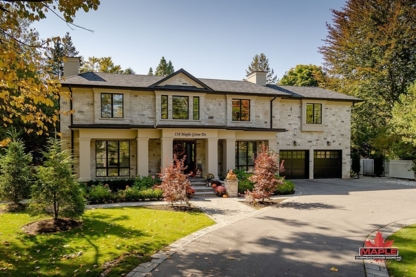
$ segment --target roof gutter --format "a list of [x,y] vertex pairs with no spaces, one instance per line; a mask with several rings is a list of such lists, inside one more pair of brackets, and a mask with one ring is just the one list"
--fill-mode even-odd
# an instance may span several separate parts
[[270,129],[274,128],[273,127],[273,102],[277,97],[277,96],[276,94],[270,102]]

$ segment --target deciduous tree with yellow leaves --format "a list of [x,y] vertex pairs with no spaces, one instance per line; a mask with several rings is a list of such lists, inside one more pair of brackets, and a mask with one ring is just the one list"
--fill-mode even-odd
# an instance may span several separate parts
[[[0,124],[2,128],[12,125],[16,118],[25,124],[24,130],[29,133],[34,132],[39,135],[50,132],[48,126],[54,126],[59,119],[59,111],[55,111],[52,116],[45,113],[45,107],[54,107],[54,102],[60,97],[60,83],[56,77],[48,73],[47,65],[44,60],[44,51],[50,42],[60,40],[60,38],[52,38],[45,41],[40,41],[37,34],[34,30],[29,29],[29,25],[33,22],[45,19],[47,15],[57,16],[68,23],[76,26],[73,22],[76,13],[82,8],[86,13],[91,9],[97,10],[100,0],[68,0],[25,1],[3,0],[0,3]],[[1,140],[0,145],[6,142]]]

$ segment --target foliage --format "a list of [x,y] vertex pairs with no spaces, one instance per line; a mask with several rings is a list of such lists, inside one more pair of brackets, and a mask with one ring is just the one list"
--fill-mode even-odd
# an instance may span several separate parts
[[252,191],[254,187],[254,183],[252,182],[248,179],[239,179],[238,182],[238,193],[243,194],[248,190],[248,191]]
[[106,203],[110,203],[114,202],[115,198],[117,197],[115,193],[114,195],[109,188],[108,184],[102,185],[104,184],[98,184],[100,185],[93,186],[90,188],[88,193],[87,194],[87,200],[92,204]]
[[253,200],[260,199],[264,202],[265,199],[269,199],[276,189],[279,184],[283,184],[283,180],[275,178],[276,173],[280,171],[282,166],[279,165],[278,158],[278,154],[274,152],[268,150],[267,146],[263,144],[261,147],[261,152],[257,156],[255,160],[255,165],[253,175],[248,179],[254,183],[254,188],[252,192],[247,191],[246,193],[252,196]]
[[253,58],[253,60],[246,71],[247,76],[248,75],[255,71],[263,71],[267,73],[266,76],[266,83],[269,84],[276,84],[278,80],[276,75],[274,75],[274,70],[270,68],[268,59],[263,52],[260,55],[256,54]]
[[160,185],[154,187],[159,188],[163,190],[164,200],[168,202],[173,206],[174,202],[182,202],[189,206],[190,206],[189,200],[187,196],[187,189],[192,186],[187,177],[183,172],[187,168],[183,165],[186,158],[186,155],[182,159],[178,160],[175,154],[174,158],[170,165],[163,169],[162,173],[159,175],[162,181]]
[[12,139],[9,145],[3,150],[4,154],[0,153],[0,199],[7,201],[11,201],[17,205],[22,200],[29,195],[30,190],[31,176],[32,176],[30,164],[32,160],[32,156],[30,154],[26,154],[24,144],[21,140],[17,138],[17,133],[12,134]]
[[49,48],[46,52],[46,54],[50,68],[50,72],[56,76],[60,79],[63,75],[64,71],[64,57],[76,57],[79,53],[76,48],[73,44],[72,39],[68,31],[66,33],[63,39],[54,41],[54,47]]
[[153,71],[152,67],[150,67],[147,75],[149,76],[153,76],[154,74],[153,75]]
[[360,155],[359,155],[358,151],[352,151],[351,155],[352,163],[352,171],[356,173],[356,174],[360,174],[359,173],[361,169],[360,159]]
[[60,38],[54,38],[40,43],[36,32],[28,27],[31,23],[45,18],[49,11],[55,13],[61,13],[63,20],[71,24],[78,10],[82,8],[86,13],[91,9],[97,10],[100,0],[78,0],[76,1],[60,1],[56,2],[48,1],[0,1],[0,78],[3,82],[0,82],[0,124],[6,127],[12,125],[15,118],[19,119],[24,123],[31,123],[31,127],[25,129],[27,133],[34,132],[40,135],[49,131],[47,123],[54,125],[59,119],[58,113],[47,115],[43,110],[43,106],[52,107],[59,96],[69,96],[59,91],[60,84],[56,77],[48,73],[47,66],[44,62],[44,46],[53,40],[56,41]]
[[[169,59],[169,62],[167,63],[164,57],[162,57],[159,64],[156,68],[156,70],[154,74],[154,76],[167,76],[173,73],[174,73],[174,68],[171,61]],[[150,69],[149,72],[150,74]]]
[[[214,224],[213,220],[208,217],[203,213],[193,212],[179,212],[132,207],[124,207],[120,208],[96,209],[86,211],[82,218],[83,222],[82,226],[69,231],[33,236],[25,235],[20,228],[34,220],[25,213],[6,214],[0,214],[1,229],[0,236],[1,245],[0,258],[1,276],[75,276],[99,276],[109,262],[120,259],[106,276],[111,277],[126,275],[141,263],[150,261],[152,255],[180,238],[206,227]],[[82,251],[82,256],[72,259],[66,259],[61,257]],[[35,270],[39,265],[39,269]]]
[[47,152],[43,153],[46,159],[43,166],[38,166],[36,175],[38,180],[32,187],[31,200],[29,207],[32,213],[36,215],[43,214],[47,214],[52,215],[55,220],[62,216],[73,218],[81,216],[85,208],[85,203],[82,191],[72,172],[73,160],[67,149],[63,151],[59,148],[61,142],[57,139],[50,138],[48,142]]
[[365,101],[356,104],[353,110],[352,119],[352,135],[353,147],[357,148],[362,156],[367,157],[382,152],[382,149],[374,147],[373,140],[383,134],[382,130],[388,125],[392,115],[392,108],[402,95],[407,93],[407,87],[416,80],[416,33],[411,30],[416,30],[416,7],[412,0],[395,0],[391,1],[379,0],[348,0],[343,10],[333,10],[333,25],[327,24],[328,35],[324,46],[320,47],[320,52],[324,55],[326,73],[334,79],[333,90],[346,93],[360,98]]
[[383,176],[384,172],[384,158],[383,156],[379,156],[374,158],[374,172],[375,176],[379,177]]
[[125,69],[124,71],[120,65],[115,65],[111,57],[101,57],[101,58],[92,56],[94,57],[88,57],[88,60],[84,62],[80,69],[81,74],[82,73],[89,72],[102,72],[106,73],[127,74],[134,74],[134,71],[130,68]]
[[277,188],[274,193],[278,195],[294,194],[295,185],[292,181],[288,180],[283,179],[282,178],[283,184],[279,184],[277,187]]
[[139,188],[137,189],[143,190],[141,189],[151,188],[155,185],[159,185],[161,182],[160,178],[159,178],[156,176],[137,176],[134,181],[134,187]]
[[90,188],[93,186],[95,186],[103,184],[103,183],[108,185],[109,189],[113,192],[117,192],[119,190],[125,189],[127,185],[128,186],[133,187],[138,178],[142,178],[139,176],[136,177],[123,180],[116,179],[110,180],[112,179],[96,180],[91,180],[86,183],[88,188]]
[[116,202],[133,201],[155,200],[159,200],[163,198],[163,191],[159,189],[145,189],[141,190],[135,187],[127,187],[125,188],[127,189],[118,191],[118,201]]
[[408,243],[416,241],[416,224],[414,224],[403,228],[387,238],[387,240],[394,240],[393,246],[398,248],[403,259],[400,261],[390,260],[386,261],[389,276],[397,276],[416,277],[416,269],[415,265],[416,255],[416,243]]
[[299,86],[320,87],[325,87],[325,83],[326,75],[322,68],[322,67],[310,64],[306,65],[299,64],[292,68],[287,72],[284,75],[279,81],[279,85]]

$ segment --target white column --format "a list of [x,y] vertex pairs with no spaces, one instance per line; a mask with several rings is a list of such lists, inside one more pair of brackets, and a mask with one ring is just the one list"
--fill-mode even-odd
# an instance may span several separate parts
[[225,148],[225,169],[224,167],[225,172],[223,173],[227,174],[228,170],[236,168],[235,167],[235,156],[236,158],[235,151],[235,144],[236,140],[234,139],[226,139]]
[[83,182],[90,181],[91,179],[91,156],[90,158],[91,152],[91,138],[80,137],[79,140],[79,181]]
[[275,152],[277,152],[277,139],[270,139],[268,140],[269,146],[269,150],[271,150]]
[[315,150],[311,149],[309,151],[309,179],[313,179],[314,173],[314,151]]
[[212,173],[217,179],[218,177],[218,138],[208,138],[206,141],[206,146],[207,166],[207,173]]
[[148,159],[149,155],[148,150],[149,138],[138,138],[136,139],[137,143],[137,175],[143,176],[147,176],[149,175],[148,170]]
[[173,159],[173,138],[161,138],[161,171],[171,163]]

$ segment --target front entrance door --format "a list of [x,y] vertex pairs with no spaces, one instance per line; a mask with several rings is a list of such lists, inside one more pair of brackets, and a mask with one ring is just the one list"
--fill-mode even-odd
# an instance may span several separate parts
[[194,140],[174,140],[173,143],[173,153],[178,159],[182,159],[185,155],[186,157],[184,163],[184,165],[188,167],[187,168],[184,172],[184,173],[188,173],[192,171],[194,174],[196,171],[196,141]]

